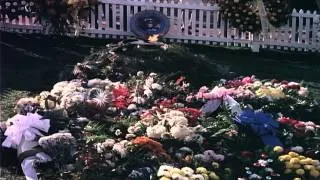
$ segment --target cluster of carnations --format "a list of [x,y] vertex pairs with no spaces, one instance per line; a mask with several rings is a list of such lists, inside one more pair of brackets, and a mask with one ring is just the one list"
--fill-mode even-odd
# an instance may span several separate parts
[[315,133],[319,130],[320,126],[311,121],[306,122],[298,120],[292,119],[286,117],[282,117],[278,119],[278,122],[285,125],[290,127],[294,129],[295,131],[295,135],[299,136],[303,136],[309,133],[315,134],[313,133]]
[[296,180],[301,179],[316,179],[320,177],[320,163],[318,159],[313,159],[309,157],[304,156],[300,153],[298,153],[293,151],[287,152],[289,153],[283,153],[283,147],[274,147],[274,151],[280,154],[282,153],[284,154],[279,156],[278,159],[280,161],[284,164],[285,168],[285,169],[284,173],[287,174],[292,175],[297,177],[293,178]]
[[218,175],[215,172],[207,170],[205,167],[197,167],[195,170],[189,167],[182,167],[181,169],[170,165],[161,165],[158,170],[157,175],[160,179],[161,180],[168,180],[172,179],[187,180],[192,179],[203,180],[207,179],[214,180],[218,180],[220,179]]

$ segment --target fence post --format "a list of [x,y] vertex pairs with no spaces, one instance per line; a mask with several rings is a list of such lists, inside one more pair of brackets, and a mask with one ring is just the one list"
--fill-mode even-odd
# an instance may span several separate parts
[[260,51],[260,47],[259,34],[255,33],[253,35],[253,40],[252,38],[250,49],[251,47],[252,52],[258,53]]

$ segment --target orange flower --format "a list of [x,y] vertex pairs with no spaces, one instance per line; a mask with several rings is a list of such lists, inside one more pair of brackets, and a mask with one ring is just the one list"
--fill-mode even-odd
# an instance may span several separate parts
[[138,137],[133,140],[132,139],[132,143],[141,147],[141,148],[145,148],[150,150],[155,154],[159,154],[164,156],[165,158],[169,158],[167,154],[166,154],[164,149],[163,148],[162,144],[149,138],[145,136],[141,136],[139,137]]

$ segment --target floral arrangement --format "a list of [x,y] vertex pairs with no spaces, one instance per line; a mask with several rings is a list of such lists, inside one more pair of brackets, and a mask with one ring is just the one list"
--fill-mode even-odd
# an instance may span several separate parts
[[5,0],[0,2],[0,12],[5,18],[6,16],[10,19],[16,19],[20,16],[36,16],[38,22],[44,21],[48,21],[53,27],[55,32],[60,33],[70,29],[69,28],[75,24],[80,25],[82,20],[85,20],[89,15],[90,10],[90,6],[97,4],[97,0],[20,0]]
[[[120,43],[116,45],[108,45],[97,59],[92,58],[76,65],[73,72],[75,79],[56,83],[51,90],[42,92],[36,97],[19,101],[20,107],[34,110],[59,123],[62,115],[68,122],[58,130],[68,129],[74,138],[69,134],[60,133],[41,138],[39,143],[51,151],[51,144],[59,144],[64,153],[51,153],[52,157],[59,154],[57,161],[65,162],[63,158],[73,151],[70,145],[77,143],[74,163],[75,167],[70,176],[87,179],[100,179],[106,177],[114,179],[227,179],[280,179],[297,178],[305,179],[319,177],[318,161],[320,148],[318,134],[319,114],[320,110],[316,99],[312,96],[312,92],[302,83],[269,79],[261,80],[254,76],[240,77],[234,79],[214,81],[211,85],[195,87],[183,76],[169,76],[159,73],[142,71],[130,69],[116,47],[123,49],[125,45]],[[292,164],[286,167],[292,160]]]
[[224,19],[230,21],[231,25],[243,31],[248,31],[254,33],[259,33],[261,30],[261,24],[262,19],[261,14],[266,17],[271,25],[278,27],[286,23],[290,13],[289,2],[288,0],[263,0],[264,7],[263,8],[263,12],[258,12],[261,11],[258,6],[258,1],[248,0],[220,0],[218,1],[212,1],[212,3],[218,3],[218,4],[222,11]]

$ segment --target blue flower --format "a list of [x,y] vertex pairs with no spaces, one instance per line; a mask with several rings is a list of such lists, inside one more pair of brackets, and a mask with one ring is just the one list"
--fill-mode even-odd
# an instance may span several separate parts
[[235,121],[242,125],[249,126],[253,131],[255,133],[261,138],[265,145],[274,146],[282,146],[282,144],[276,136],[279,126],[278,122],[274,120],[270,114],[268,114],[261,112],[250,110],[243,110],[235,119]]

